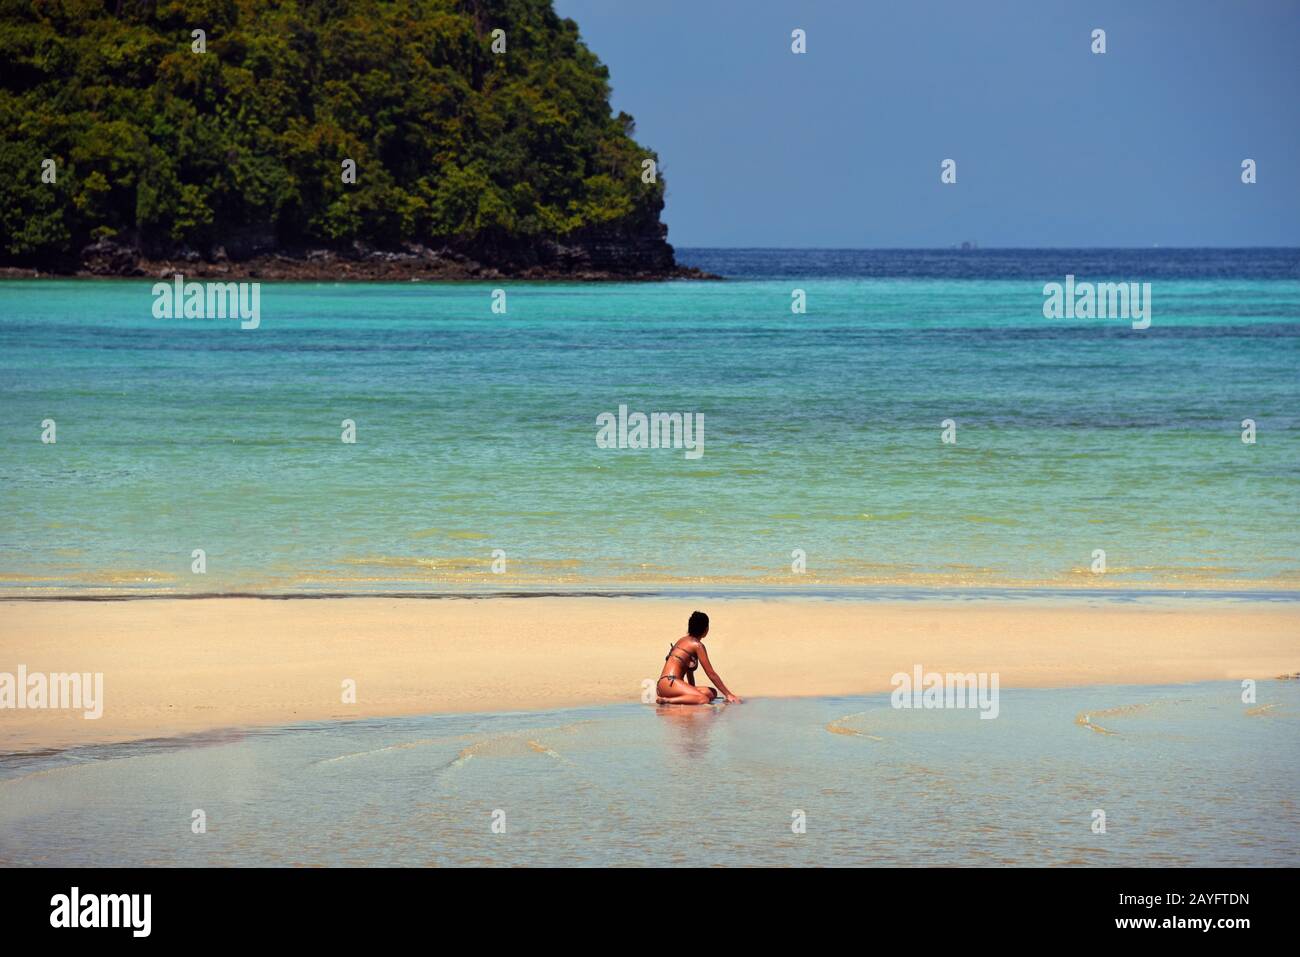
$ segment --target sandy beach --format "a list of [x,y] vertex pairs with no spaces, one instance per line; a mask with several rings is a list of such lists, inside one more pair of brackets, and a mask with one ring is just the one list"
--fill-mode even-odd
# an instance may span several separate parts
[[[534,710],[641,700],[643,681],[657,677],[664,654],[698,604],[713,617],[709,649],[723,680],[744,697],[844,695],[887,691],[893,674],[913,670],[998,672],[1002,687],[1055,687],[1101,684],[1153,684],[1248,678],[1267,680],[1300,669],[1300,607],[1290,603],[1182,601],[1145,604],[1062,602],[874,602],[734,599],[703,602],[633,598],[563,598],[427,600],[373,598],[278,600],[212,599],[109,602],[5,602],[0,630],[0,673],[103,672],[103,717],[86,720],[78,710],[0,710],[0,751],[18,751],[183,734],[230,727],[446,712]],[[356,703],[343,703],[346,681],[356,682]]]

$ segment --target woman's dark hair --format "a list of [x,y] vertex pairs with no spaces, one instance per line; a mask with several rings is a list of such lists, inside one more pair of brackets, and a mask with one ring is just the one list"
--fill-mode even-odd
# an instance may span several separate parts
[[697,639],[702,637],[707,633],[709,626],[709,620],[708,615],[700,611],[694,611],[690,617],[688,623],[688,634]]

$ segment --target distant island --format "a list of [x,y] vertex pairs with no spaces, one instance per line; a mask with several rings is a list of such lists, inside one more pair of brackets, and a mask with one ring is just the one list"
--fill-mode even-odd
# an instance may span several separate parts
[[576,23],[556,16],[549,0],[426,0],[409,4],[353,0],[264,4],[233,1],[201,5],[130,1],[88,16],[83,5],[12,4],[0,23],[0,272],[96,275],[361,279],[600,278],[655,279],[703,275],[677,265],[661,216],[665,192],[656,154],[635,142],[632,116],[611,113],[608,71],[580,40]]

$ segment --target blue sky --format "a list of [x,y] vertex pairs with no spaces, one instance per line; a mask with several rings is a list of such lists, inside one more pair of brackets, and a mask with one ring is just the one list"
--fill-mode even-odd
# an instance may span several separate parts
[[[654,0],[555,0],[558,12],[577,21],[585,41],[610,68],[614,106],[635,116],[638,139],[659,153],[668,188],[669,240],[680,246],[944,247],[970,239],[985,247],[1300,245],[1300,0],[1131,0],[1081,3],[1052,0]],[[796,26],[807,31],[807,54],[790,53],[790,33]],[[940,184],[940,162],[957,160],[957,184]],[[1241,161],[1257,160],[1258,183],[1241,184]],[[1106,30],[1107,53],[1090,52],[1092,29]]]

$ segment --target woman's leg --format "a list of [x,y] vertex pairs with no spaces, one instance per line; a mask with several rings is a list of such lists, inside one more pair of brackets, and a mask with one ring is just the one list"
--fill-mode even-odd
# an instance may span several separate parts
[[680,679],[670,681],[661,679],[657,684],[657,703],[665,704],[698,705],[708,704],[712,699],[705,689],[695,687]]

